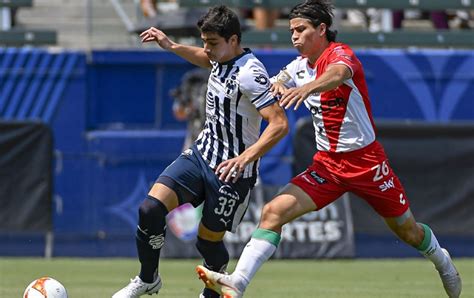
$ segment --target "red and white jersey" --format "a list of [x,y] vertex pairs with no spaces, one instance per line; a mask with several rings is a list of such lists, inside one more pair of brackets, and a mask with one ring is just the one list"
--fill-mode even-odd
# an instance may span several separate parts
[[328,47],[312,66],[305,57],[298,57],[281,70],[279,74],[272,78],[272,82],[278,81],[282,83],[288,88],[301,86],[316,79],[325,72],[327,67],[332,64],[343,64],[349,67],[353,76],[335,89],[325,92],[311,94],[304,102],[311,113],[315,130],[317,147],[318,151],[341,152],[347,152],[362,148],[372,143],[375,139],[375,127],[372,117],[371,108],[368,95],[368,90],[362,66],[350,47],[342,43],[331,42]]

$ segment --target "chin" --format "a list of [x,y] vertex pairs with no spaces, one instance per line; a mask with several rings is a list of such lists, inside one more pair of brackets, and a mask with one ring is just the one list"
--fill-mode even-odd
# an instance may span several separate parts
[[299,44],[295,45],[292,46],[300,53],[302,53],[303,47]]

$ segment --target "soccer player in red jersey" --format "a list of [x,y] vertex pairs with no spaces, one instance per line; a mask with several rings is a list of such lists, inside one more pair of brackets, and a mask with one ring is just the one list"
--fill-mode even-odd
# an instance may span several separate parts
[[281,95],[280,105],[287,109],[291,107],[296,109],[303,103],[311,113],[314,125],[318,152],[314,155],[312,164],[303,172],[292,179],[276,197],[264,206],[259,226],[244,249],[234,272],[230,275],[215,273],[199,265],[196,269],[200,278],[210,287],[221,293],[223,297],[241,297],[256,272],[275,251],[280,241],[283,225],[304,214],[320,209],[333,202],[346,192],[353,192],[366,201],[385,221],[390,229],[402,240],[412,246],[433,263],[439,273],[448,297],[459,297],[462,287],[460,277],[447,251],[440,246],[432,230],[425,224],[417,223],[409,207],[409,200],[398,178],[390,166],[382,145],[377,141],[365,77],[362,65],[349,46],[335,41],[336,33],[329,29],[332,23],[332,5],[325,0],[310,0],[294,7],[289,14],[293,45],[301,54],[274,77],[272,91]]

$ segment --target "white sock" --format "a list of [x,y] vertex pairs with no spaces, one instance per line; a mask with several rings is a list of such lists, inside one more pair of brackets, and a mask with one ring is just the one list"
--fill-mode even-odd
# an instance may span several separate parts
[[238,289],[244,292],[251,280],[262,265],[266,261],[272,256],[275,251],[277,247],[273,244],[266,240],[261,239],[251,238],[244,249],[240,257],[234,272],[232,274],[232,279]]
[[454,269],[449,258],[445,255],[440,246],[433,232],[428,226],[424,224],[419,224],[424,228],[425,235],[424,239],[421,245],[417,248],[421,254],[431,261],[434,265],[438,271],[442,271]]

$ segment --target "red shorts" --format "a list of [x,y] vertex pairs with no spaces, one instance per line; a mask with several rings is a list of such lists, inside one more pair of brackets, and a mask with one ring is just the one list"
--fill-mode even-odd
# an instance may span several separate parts
[[376,141],[365,147],[354,151],[343,153],[317,152],[313,158],[313,164],[300,174],[292,179],[291,183],[298,186],[312,198],[319,210],[336,200],[346,192],[351,192],[364,199],[382,217],[396,217],[402,215],[409,207],[409,202],[402,185],[390,166],[382,145]]

